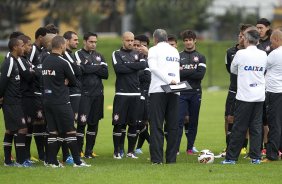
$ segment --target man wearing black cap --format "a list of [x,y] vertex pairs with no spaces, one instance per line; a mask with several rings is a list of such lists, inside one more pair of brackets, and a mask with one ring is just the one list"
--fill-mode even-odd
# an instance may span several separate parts
[[[272,51],[270,39],[270,34],[271,36],[272,31],[270,27],[271,24],[270,21],[265,18],[262,18],[258,20],[256,26],[260,34],[260,38],[259,43],[257,46],[257,48],[266,52],[267,54],[267,55]],[[267,137],[269,130],[266,115],[265,109],[265,105],[264,103],[263,112],[263,141],[261,142],[265,143],[262,145],[262,154],[265,155],[266,153],[266,149]]]
[[270,53],[272,49],[271,48],[270,36],[272,32],[271,28],[270,27],[270,21],[265,18],[262,18],[257,21],[256,26],[259,32],[260,36],[259,44],[257,46],[259,49],[264,51],[268,54]]

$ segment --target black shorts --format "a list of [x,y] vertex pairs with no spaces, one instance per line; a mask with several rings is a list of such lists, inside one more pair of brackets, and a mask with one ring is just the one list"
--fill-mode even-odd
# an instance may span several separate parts
[[74,116],[76,122],[78,119],[79,104],[80,102],[81,96],[70,96],[70,101],[72,109],[74,113]]
[[16,131],[20,129],[26,128],[27,127],[26,122],[24,116],[24,115],[21,104],[11,105],[3,104],[3,110],[5,125],[6,130],[12,131]]
[[122,125],[127,124],[135,126],[136,124],[138,120],[138,108],[140,101],[140,96],[129,96],[115,95],[114,100],[113,107],[112,120],[112,124],[115,125]]
[[89,124],[90,125],[94,125],[98,124],[99,120],[100,120],[103,118],[104,114],[104,95],[99,95],[101,96],[81,96],[79,108],[78,119],[78,123],[81,125]]
[[44,104],[44,108],[45,116],[47,123],[47,128],[49,132],[53,132],[56,131],[59,133],[64,133],[69,132],[75,130],[74,123],[74,118],[72,109],[70,103],[66,104]]
[[35,113],[34,115],[35,121],[42,121],[46,120],[44,118],[43,103],[43,97],[38,95],[37,94],[34,98]]
[[230,91],[228,91],[228,94],[226,99],[225,108],[225,116],[234,116],[235,105],[236,99],[236,92]]
[[36,111],[35,110],[35,102],[34,97],[22,97],[22,107],[24,114],[25,119],[28,125],[29,124],[31,123],[34,122]]

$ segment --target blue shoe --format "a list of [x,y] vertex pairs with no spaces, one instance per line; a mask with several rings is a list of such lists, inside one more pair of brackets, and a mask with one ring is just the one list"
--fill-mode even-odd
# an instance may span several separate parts
[[221,164],[235,164],[237,163],[233,160],[228,160],[226,159],[222,161]]
[[143,153],[141,149],[142,148],[139,148],[135,150],[135,153],[138,154],[143,154]]
[[65,162],[66,164],[70,165],[74,164],[74,161],[72,156],[68,156]]
[[32,163],[31,163],[27,160],[25,161],[21,164],[18,165],[18,167],[32,167]]
[[259,159],[251,159],[251,163],[254,164],[260,164],[261,162],[261,160]]
[[120,157],[123,158],[124,156],[124,150],[120,150]]

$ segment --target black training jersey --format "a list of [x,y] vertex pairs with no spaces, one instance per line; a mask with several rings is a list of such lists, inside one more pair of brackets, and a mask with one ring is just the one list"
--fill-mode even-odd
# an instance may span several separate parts
[[143,95],[147,95],[148,93],[149,88],[150,86],[151,78],[151,74],[147,61],[146,63],[146,68],[144,70],[140,70],[138,73],[139,77],[140,85],[141,94]]
[[268,54],[273,50],[271,47],[270,37],[266,38],[268,39],[262,40],[261,38],[259,41],[259,45],[258,43],[257,48],[266,52],[268,56]]
[[18,67],[21,80],[20,81],[21,93],[23,97],[27,97],[34,96],[34,84],[35,72],[32,68],[32,65],[28,58],[29,57],[23,56],[17,60],[17,65]]
[[[64,59],[66,59],[71,65],[75,74],[77,81],[77,83],[80,83],[80,81],[82,74],[80,66],[77,64],[77,60],[72,52],[72,51],[67,49],[64,53],[63,55]],[[70,97],[71,96],[77,96],[81,94],[81,91],[79,87],[75,86],[69,86]]]
[[99,53],[95,51],[86,51],[85,49],[81,49],[77,51],[76,50],[75,56],[77,60],[78,63],[80,64],[82,73],[81,80],[82,85],[81,89],[81,94],[87,96],[97,96],[103,94],[103,86],[102,79],[107,79],[108,77],[108,66],[103,56]]
[[186,92],[195,91],[201,91],[201,82],[206,72],[206,61],[205,56],[194,50],[195,51],[187,52],[189,51],[184,51],[180,52],[180,67],[184,68],[181,70],[180,71],[180,81],[186,81],[191,85],[192,89],[180,93],[182,94]]
[[52,53],[48,56],[47,56],[43,62],[42,68],[43,88],[44,89],[43,94],[43,99],[45,104],[64,104],[69,103],[69,91],[68,87],[65,83],[65,79],[69,80],[69,85],[77,85],[73,70],[71,66],[68,61],[64,59],[61,55],[53,53]]
[[40,63],[41,63],[40,60],[40,53],[41,53],[43,48],[38,47],[36,44],[33,44],[32,48],[31,53],[27,56],[32,64],[36,66],[37,65]]
[[146,59],[140,57],[140,55],[137,51],[131,50],[126,50],[122,48],[121,49],[114,51],[112,55],[112,59],[114,70],[116,75],[116,79],[115,88],[116,95],[140,95],[140,84],[139,80],[138,71],[146,68]]
[[0,98],[4,97],[3,98],[3,103],[6,104],[21,104],[21,98],[20,81],[20,77],[18,67],[16,61],[18,59],[14,58],[11,54],[7,57],[6,57],[2,64],[1,70],[0,85]]
[[39,54],[37,63],[36,63],[34,68],[35,72],[35,77],[34,84],[35,92],[33,92],[37,95],[42,95],[43,90],[42,75],[42,65],[45,58],[50,55],[50,53],[47,49],[43,49],[40,54]]
[[227,70],[230,75],[230,81],[229,90],[233,92],[236,92],[237,90],[237,75],[230,72],[230,67],[234,57],[236,53],[239,49],[238,48],[238,44],[230,48],[226,51],[225,61],[226,67]]

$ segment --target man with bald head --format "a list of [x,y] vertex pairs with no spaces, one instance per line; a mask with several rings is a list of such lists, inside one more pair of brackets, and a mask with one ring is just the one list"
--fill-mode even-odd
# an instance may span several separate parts
[[282,117],[281,111],[282,107],[282,78],[281,74],[282,64],[282,31],[278,29],[273,31],[272,35],[270,37],[271,46],[274,50],[268,55],[268,61],[266,67],[267,72],[265,76],[266,80],[266,101],[265,99],[266,107],[266,112],[268,123],[269,128],[268,141],[266,145],[266,157],[262,162],[267,162],[271,161],[278,160],[278,153],[281,148],[281,139]]
[[128,139],[128,151],[127,156],[134,159],[139,158],[134,155],[134,149],[137,137],[137,133],[136,133],[138,114],[137,109],[141,94],[140,88],[140,84],[138,75],[138,71],[146,69],[146,64],[145,59],[141,58],[139,52],[133,49],[134,38],[134,34],[131,32],[125,32],[122,36],[122,46],[120,49],[113,52],[112,57],[113,65],[116,76],[115,90],[115,94],[113,106],[112,123],[114,127],[113,129],[114,159],[121,159],[122,157],[121,152],[123,155],[123,144],[125,135],[126,125],[129,126],[127,135]]

